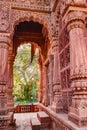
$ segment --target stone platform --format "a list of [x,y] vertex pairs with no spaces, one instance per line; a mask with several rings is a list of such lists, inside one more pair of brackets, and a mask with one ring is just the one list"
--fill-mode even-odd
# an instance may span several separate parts
[[16,125],[16,130],[33,130],[31,129],[30,118],[32,117],[36,117],[36,113],[19,113],[18,115],[18,113],[14,115],[15,120],[16,118],[16,123],[17,127]]
[[54,130],[67,130],[65,129],[70,130],[87,130],[87,127],[82,127],[80,128],[75,124],[68,119],[68,114],[67,114],[63,112],[59,113],[54,113],[56,112],[52,111],[50,107],[46,107],[43,105],[39,103],[40,110],[42,110],[46,112],[50,117],[52,121],[52,123],[55,127]]
[[[38,113],[37,112],[33,113],[21,113],[17,114],[19,113],[15,114],[14,113],[14,117],[16,120],[16,130],[54,130],[48,127],[47,126],[49,125],[45,126],[44,125],[44,124],[40,122],[37,116],[37,114],[40,114],[41,116],[41,120],[42,119],[45,117],[47,121],[49,121],[47,115],[47,114],[42,114],[43,112]],[[43,118],[42,116],[43,115]],[[48,125],[48,122],[47,123]]]

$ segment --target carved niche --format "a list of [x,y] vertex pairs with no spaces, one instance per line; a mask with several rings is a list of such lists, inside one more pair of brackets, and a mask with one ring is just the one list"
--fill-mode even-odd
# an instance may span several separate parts
[[10,19],[10,8],[9,4],[5,3],[0,3],[0,31],[4,32],[8,32],[9,30],[9,29],[10,23],[9,25]]

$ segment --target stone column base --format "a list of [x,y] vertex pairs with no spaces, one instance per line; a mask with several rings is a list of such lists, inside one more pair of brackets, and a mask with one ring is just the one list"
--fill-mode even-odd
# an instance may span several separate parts
[[60,106],[56,103],[54,101],[51,107],[52,110],[57,113],[62,111],[63,107],[62,109],[62,106]]
[[52,104],[52,107],[51,107],[53,111],[57,113],[61,111],[62,111],[63,107],[62,101],[62,97],[61,93],[58,93],[58,94],[54,96],[54,100]]
[[87,108],[85,109],[77,109],[73,107],[70,107],[70,111],[68,115],[69,120],[70,120],[78,126],[81,127],[87,127]]

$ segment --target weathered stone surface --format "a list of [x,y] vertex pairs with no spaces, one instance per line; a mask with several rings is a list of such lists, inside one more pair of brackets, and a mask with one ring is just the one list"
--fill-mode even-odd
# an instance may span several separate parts
[[[87,44],[86,46],[87,38],[87,8],[86,10],[87,4],[87,0],[58,0],[60,1],[54,0],[55,1],[49,0],[4,0],[0,2],[0,125],[0,130],[2,127],[7,130],[9,123],[9,118],[12,119],[12,117],[9,117],[9,112],[13,110],[13,99],[12,95],[13,83],[13,66],[15,57],[17,52],[17,48],[23,43],[30,42],[32,45],[32,41],[38,47],[39,51],[38,59],[39,63],[40,71],[40,97],[39,101],[45,105],[46,107],[50,107],[55,113],[63,112],[67,112],[69,119],[79,127],[87,127],[87,69]],[[73,129],[68,127],[70,126],[66,126],[66,120],[63,126],[60,120],[57,125],[57,121],[53,119],[53,125],[55,130],[57,129],[56,127],[61,130],[71,130]],[[30,27],[33,32],[23,27],[26,20],[29,26],[30,21],[32,23]],[[38,29],[33,28],[32,24],[36,25],[38,22]],[[4,120],[1,119],[3,115]],[[22,26],[20,29],[20,23]],[[31,37],[28,37],[28,33],[29,35]],[[51,118],[54,116],[52,114]],[[40,32],[37,31],[40,29]],[[7,119],[8,116],[8,121]]]

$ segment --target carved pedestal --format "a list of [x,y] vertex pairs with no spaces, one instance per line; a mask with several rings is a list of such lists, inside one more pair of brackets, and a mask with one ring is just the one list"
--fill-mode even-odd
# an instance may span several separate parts
[[56,112],[58,112],[62,110],[62,96],[61,92],[60,79],[59,68],[60,70],[59,66],[59,62],[58,47],[58,39],[53,39],[52,44],[54,46],[52,46],[54,58],[54,62],[53,75],[53,85],[54,99],[52,106],[52,109]]
[[[71,81],[72,79],[71,85],[73,92],[72,104],[70,108],[69,114],[68,116],[70,120],[71,120],[80,127],[85,126],[87,126],[87,54],[86,45],[84,39],[84,19],[82,19],[84,14],[80,12],[73,12],[75,13],[75,17],[72,18],[69,22],[68,27],[70,38],[70,45],[71,49],[70,47],[71,63],[70,62],[71,66]],[[71,13],[72,15],[72,12]]]

